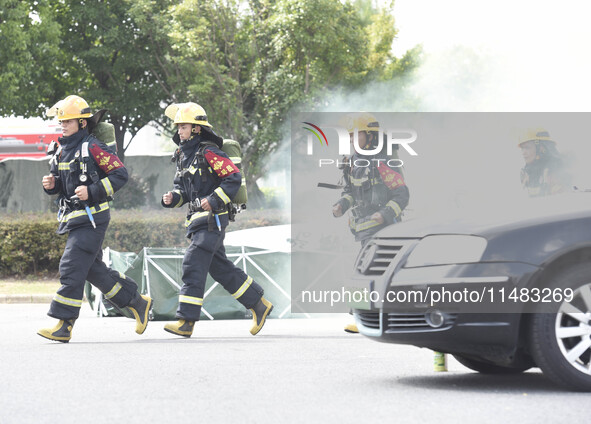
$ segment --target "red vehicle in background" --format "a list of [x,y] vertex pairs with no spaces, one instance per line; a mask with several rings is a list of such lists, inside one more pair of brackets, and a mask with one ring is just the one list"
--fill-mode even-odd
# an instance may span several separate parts
[[51,141],[56,141],[61,135],[61,128],[57,123],[33,124],[29,124],[25,123],[18,126],[0,126],[0,161],[9,158],[42,158],[46,156],[47,152],[47,148]]

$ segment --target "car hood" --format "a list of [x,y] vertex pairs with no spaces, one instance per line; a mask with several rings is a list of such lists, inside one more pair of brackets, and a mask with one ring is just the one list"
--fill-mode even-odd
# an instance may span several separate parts
[[532,227],[547,223],[565,221],[580,218],[591,218],[591,193],[582,192],[556,195],[540,198],[525,199],[507,204],[507,202],[493,202],[489,204],[459,209],[422,217],[411,218],[406,221],[390,226],[376,234],[380,237],[407,238],[420,238],[433,234],[462,234],[485,235],[489,233],[518,228]]

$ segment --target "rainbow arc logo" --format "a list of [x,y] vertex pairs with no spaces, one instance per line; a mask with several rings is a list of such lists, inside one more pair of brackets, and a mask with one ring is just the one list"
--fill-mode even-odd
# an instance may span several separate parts
[[308,125],[314,128],[302,127],[303,128],[308,131],[315,135],[316,139],[317,138],[321,145],[325,143],[327,147],[328,145],[328,141],[326,136],[322,130],[317,126],[311,123],[307,122],[301,122],[304,124]]

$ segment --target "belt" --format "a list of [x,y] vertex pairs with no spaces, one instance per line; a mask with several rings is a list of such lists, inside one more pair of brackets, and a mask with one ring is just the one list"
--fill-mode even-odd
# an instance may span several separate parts
[[[87,215],[85,208],[79,209],[75,209],[71,208],[69,209],[64,206],[58,212],[58,222],[66,222],[74,218]],[[95,204],[94,206],[90,207],[90,211],[92,215],[109,209],[109,202],[105,202],[100,204]]]
[[[189,227],[194,221],[200,218],[209,216],[210,213],[213,214],[215,213],[211,211],[202,211],[200,212],[196,212],[188,216],[185,222],[185,227]],[[228,214],[228,210],[226,210],[219,212],[214,212],[219,216],[220,216]]]

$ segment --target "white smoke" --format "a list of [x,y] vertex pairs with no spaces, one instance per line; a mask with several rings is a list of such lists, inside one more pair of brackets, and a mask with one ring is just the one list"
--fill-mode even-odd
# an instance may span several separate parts
[[422,209],[440,204],[461,206],[465,201],[479,202],[484,199],[509,200],[524,195],[520,188],[520,172],[523,162],[517,144],[517,135],[527,127],[545,127],[556,142],[559,150],[567,156],[576,186],[591,189],[591,173],[587,163],[591,153],[591,117],[564,112],[585,112],[591,110],[591,55],[587,54],[587,43],[591,36],[583,2],[513,1],[509,0],[477,2],[454,0],[444,2],[433,0],[397,0],[394,12],[400,37],[393,44],[398,57],[417,44],[422,44],[424,51],[423,61],[418,70],[402,84],[374,83],[362,92],[335,94],[324,111],[415,112],[517,112],[510,118],[504,115],[497,128],[466,128],[466,136],[454,143],[421,146],[419,139],[415,145],[419,158],[405,157],[405,175],[412,192],[411,208]]

